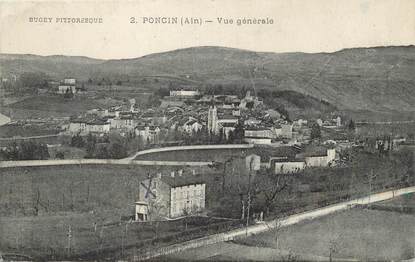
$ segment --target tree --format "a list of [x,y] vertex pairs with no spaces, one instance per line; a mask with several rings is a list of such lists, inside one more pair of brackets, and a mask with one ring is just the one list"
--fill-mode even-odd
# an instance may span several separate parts
[[74,96],[72,89],[73,88],[67,88],[65,92],[64,97],[66,99],[72,99]]
[[347,127],[349,131],[354,132],[355,130],[355,124],[353,120],[351,119],[348,124]]
[[65,157],[64,158],[64,153],[62,151],[58,151],[55,156],[55,158],[60,159],[64,159]]
[[128,155],[127,152],[126,146],[119,141],[113,141],[115,142],[111,142],[109,146],[108,153],[110,157],[111,158],[118,159],[126,157]]
[[152,107],[156,107],[160,106],[161,102],[160,98],[156,95],[152,94],[148,99],[148,101],[147,106]]
[[321,138],[321,131],[320,126],[316,123],[314,123],[311,128],[311,139],[317,139]]
[[71,141],[71,146],[75,147],[80,148],[84,147],[85,143],[82,137],[78,134],[74,136],[72,136]]
[[48,149],[46,145],[41,143],[36,143],[32,141],[21,141],[19,145],[17,149],[18,149],[18,156],[16,160],[40,160],[49,158],[49,154]]
[[97,158],[103,159],[107,159],[110,158],[110,155],[106,146],[99,146],[96,150],[95,154]]
[[284,190],[288,189],[289,185],[291,184],[293,179],[291,174],[274,174],[268,171],[269,172],[263,172],[257,176],[257,190],[263,194],[264,198],[264,202],[265,212],[267,216],[274,207],[275,202],[277,202],[278,198]]
[[96,137],[89,133],[87,137],[85,146],[86,148],[86,157],[88,158],[92,158],[94,156],[96,147]]
[[5,149],[1,150],[1,155],[2,159],[7,160],[40,160],[49,158],[49,152],[46,144],[41,143],[37,143],[33,141],[22,141],[18,144],[14,142],[7,146]]
[[234,131],[233,132],[233,139],[234,143],[242,143],[244,136],[244,128],[242,122],[241,124],[241,120],[240,122],[239,120],[236,126]]

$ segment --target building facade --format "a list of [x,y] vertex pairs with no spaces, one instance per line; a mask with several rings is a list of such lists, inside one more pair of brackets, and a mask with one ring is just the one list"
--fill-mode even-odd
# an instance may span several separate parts
[[210,108],[209,106],[208,117],[208,132],[211,134],[217,134],[219,133],[218,124],[217,119],[218,121],[217,113],[217,109],[215,106],[211,106]]
[[147,144],[148,143],[158,143],[159,141],[159,137],[160,129],[158,126],[154,126],[142,125],[141,126],[137,126],[135,129],[135,135],[140,138],[141,138],[143,143]]
[[139,201],[136,202],[135,216],[137,221],[144,221],[159,220],[178,217],[203,211],[205,207],[206,184],[200,181],[196,175],[179,176],[175,177],[158,175],[157,177],[147,179],[141,182],[139,186]]
[[276,161],[274,164],[274,168],[275,174],[284,174],[297,173],[305,169],[306,165],[307,164],[303,161]]
[[170,92],[170,96],[173,97],[192,97],[199,96],[200,94],[198,90],[171,90]]

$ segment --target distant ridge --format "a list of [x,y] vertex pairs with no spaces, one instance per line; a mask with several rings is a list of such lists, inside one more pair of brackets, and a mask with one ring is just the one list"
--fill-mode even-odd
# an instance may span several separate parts
[[408,48],[415,48],[415,45],[411,44],[409,45],[387,46],[359,47],[345,48],[336,51],[330,52],[306,52],[298,51],[286,52],[256,51],[247,49],[243,49],[231,47],[217,46],[198,46],[181,48],[165,51],[154,53],[146,54],[141,56],[121,58],[106,59],[104,58],[96,58],[83,55],[68,55],[58,54],[46,55],[42,55],[27,53],[23,54],[11,53],[0,53],[0,59],[5,58],[21,58],[22,56],[35,57],[52,58],[57,57],[74,58],[78,58],[94,60],[103,62],[108,61],[115,61],[130,60],[142,58],[154,55],[158,55],[168,53],[181,51],[186,50],[208,49],[227,50],[235,50],[244,52],[248,52],[264,54],[333,54],[351,50],[383,49],[388,48],[394,48],[392,49],[401,48],[405,49]]
[[46,56],[7,54],[0,54],[0,71],[2,75],[13,74],[17,75],[23,72],[44,72],[53,78],[59,79],[70,75],[82,80],[93,78],[111,77],[116,78],[121,76],[136,80],[146,76],[162,75],[169,76],[186,76],[198,83],[211,84],[254,86],[258,89],[266,88],[273,90],[290,90],[309,95],[329,102],[342,109],[378,111],[415,111],[415,75],[413,71],[415,67],[415,45],[403,46],[349,48],[330,53],[281,53],[259,52],[233,48],[213,46],[193,47],[152,54],[136,58],[118,59],[96,59],[80,56],[64,56],[60,55]]

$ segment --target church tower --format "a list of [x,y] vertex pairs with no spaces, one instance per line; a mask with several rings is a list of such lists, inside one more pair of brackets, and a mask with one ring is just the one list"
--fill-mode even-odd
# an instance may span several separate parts
[[208,116],[208,130],[209,134],[218,134],[219,129],[218,131],[217,114],[217,108],[214,106],[216,105],[213,105],[209,107]]

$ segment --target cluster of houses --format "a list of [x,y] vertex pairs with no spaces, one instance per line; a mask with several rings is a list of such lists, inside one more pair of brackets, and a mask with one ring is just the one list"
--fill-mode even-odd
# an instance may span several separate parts
[[285,156],[272,159],[275,174],[282,174],[297,173],[303,170],[307,167],[327,167],[335,164],[336,156],[336,151],[333,147],[322,151],[303,153],[298,154],[293,158]]
[[145,143],[156,143],[159,141],[160,125],[162,125],[167,121],[167,117],[158,113],[150,112],[140,113],[136,112],[119,110],[113,108],[108,110],[93,110],[79,117],[71,119],[67,131],[72,135],[85,135],[91,133],[100,136],[110,133],[111,131],[115,131],[124,136],[129,135],[134,135],[142,138]]
[[[134,98],[129,101],[129,105],[125,104],[105,109],[93,109],[78,117],[71,119],[66,131],[73,135],[77,134],[84,135],[91,133],[98,135],[103,135],[115,131],[124,136],[129,135],[140,136],[144,142],[155,143],[160,142],[160,133],[163,129],[167,133],[173,131],[177,131],[191,135],[199,132],[204,129],[209,135],[222,135],[224,139],[229,139],[238,126],[243,128],[244,142],[256,144],[270,144],[276,140],[292,138],[293,124],[283,119],[277,111],[263,110],[261,100],[257,97],[250,95],[249,90],[245,97],[241,99],[233,95],[209,96],[201,96],[199,91],[173,90],[168,98],[172,101],[186,101],[190,100],[194,103],[188,102],[184,105],[179,106],[175,104],[141,110],[137,109]],[[261,106],[261,110],[254,110]],[[245,106],[250,103],[249,109]]]

